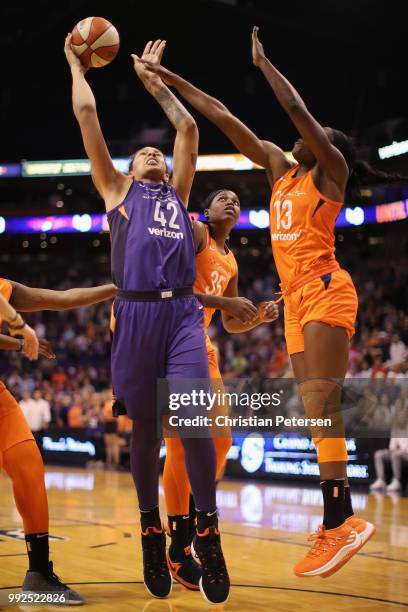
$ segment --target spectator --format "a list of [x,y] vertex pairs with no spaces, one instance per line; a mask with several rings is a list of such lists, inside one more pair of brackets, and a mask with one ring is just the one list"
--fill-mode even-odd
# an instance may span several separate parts
[[21,408],[26,418],[30,428],[33,433],[36,433],[47,428],[49,423],[51,420],[50,408],[49,403],[41,398],[41,393],[35,392],[35,397],[31,398],[29,392],[24,392],[23,397],[20,403]]
[[[374,455],[376,475],[376,479],[370,488],[374,492],[386,488],[387,492],[398,492],[401,488],[401,482],[402,466],[404,462],[408,462],[408,411],[401,406],[400,400],[397,400],[397,412],[394,421],[394,426],[391,433],[391,437],[388,449],[377,450]],[[385,470],[385,462],[391,462],[392,480],[390,484],[386,487]]]
[[393,334],[389,350],[390,354],[390,359],[388,363],[389,366],[395,366],[403,363],[407,355],[407,349],[404,343],[400,338],[398,334]]
[[64,371],[64,370],[60,365],[53,374],[51,378],[53,385],[56,390],[61,390],[64,386],[67,380],[67,375]]
[[68,410],[67,417],[67,421],[68,427],[73,428],[78,428],[82,427],[82,406],[78,403],[74,403]]
[[104,425],[105,460],[105,465],[107,469],[118,469],[120,462],[120,452],[122,444],[122,440],[118,434],[118,420],[112,416],[112,401],[110,399],[105,401],[103,408],[103,414],[102,418]]

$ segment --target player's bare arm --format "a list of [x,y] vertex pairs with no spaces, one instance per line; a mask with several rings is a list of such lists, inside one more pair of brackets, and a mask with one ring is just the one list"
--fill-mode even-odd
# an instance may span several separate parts
[[14,337],[15,336],[22,337],[25,341],[25,347],[24,352],[29,359],[30,360],[34,360],[38,358],[39,342],[35,331],[28,325],[25,322],[19,313],[17,313],[13,306],[0,294],[0,317],[7,322],[10,335]]
[[178,75],[158,64],[146,63],[146,68],[161,77],[164,82],[173,87],[197,110],[220,129],[231,141],[240,152],[245,155],[255,163],[265,168],[271,186],[291,165],[284,153],[278,146],[270,142],[259,139],[249,128],[230,112],[226,106],[218,100],[202,91]]
[[11,304],[20,311],[27,312],[33,312],[43,310],[61,311],[95,304],[112,298],[116,296],[117,289],[115,285],[111,284],[88,288],[76,288],[60,291],[38,288],[31,288],[11,280],[13,291],[10,300]]
[[327,132],[310,113],[300,95],[290,82],[275,68],[265,55],[264,49],[258,37],[258,27],[254,27],[252,34],[252,56],[254,65],[260,68],[275,94],[279,102],[289,116],[303,138],[307,143],[316,158],[319,167],[334,184],[325,188],[330,190],[327,195],[342,202],[347,179],[349,174],[346,162],[342,154],[331,142]]
[[148,42],[141,57],[133,54],[134,69],[148,91],[158,102],[176,131],[176,136],[173,154],[173,169],[172,184],[187,207],[193,179],[195,174],[198,151],[199,134],[195,120],[183,105],[169,89],[160,77],[147,69],[145,62],[150,66],[159,66],[166,42],[159,40]]
[[[26,356],[26,341],[22,338],[15,338],[4,334],[0,334],[0,350],[3,350],[16,352],[20,352]],[[39,339],[39,354],[49,359],[55,359],[56,356],[53,351],[50,342],[44,339]]]
[[65,39],[64,51],[72,73],[72,98],[73,110],[80,127],[85,150],[91,162],[92,175],[96,188],[103,199],[108,211],[120,203],[130,185],[131,179],[115,169],[102,132],[98,117],[95,98],[91,88],[85,77],[86,69],[71,48],[71,33]]

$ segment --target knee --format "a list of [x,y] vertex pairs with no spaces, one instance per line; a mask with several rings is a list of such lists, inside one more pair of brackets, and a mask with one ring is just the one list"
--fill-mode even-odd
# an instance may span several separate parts
[[30,483],[34,480],[44,482],[45,468],[40,452],[34,440],[27,440],[12,447],[4,452],[4,469],[13,481],[18,481],[22,483]]
[[347,462],[348,458],[346,442],[344,438],[312,438],[316,447],[317,459],[319,463],[340,462]]
[[299,385],[299,392],[307,415],[312,418],[321,418],[327,416],[332,416],[340,412],[341,402],[341,386],[335,382],[328,379],[312,379],[304,382]]

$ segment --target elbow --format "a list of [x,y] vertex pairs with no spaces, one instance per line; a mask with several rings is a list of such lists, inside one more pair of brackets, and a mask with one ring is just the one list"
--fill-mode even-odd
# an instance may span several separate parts
[[188,116],[184,118],[183,119],[177,128],[177,130],[181,132],[190,136],[193,136],[198,135],[198,129],[197,125],[195,121],[192,116]]
[[292,116],[300,116],[306,112],[306,108],[304,104],[302,102],[295,98],[291,98],[287,103],[287,112]]
[[219,107],[218,105],[215,110],[216,112],[216,118],[219,123],[227,124],[231,118],[233,120],[233,116],[229,110],[223,104],[219,103]]
[[74,112],[75,116],[79,122],[85,120],[91,116],[96,114],[96,106],[93,104],[89,103],[85,103],[85,104],[78,105],[74,105]]

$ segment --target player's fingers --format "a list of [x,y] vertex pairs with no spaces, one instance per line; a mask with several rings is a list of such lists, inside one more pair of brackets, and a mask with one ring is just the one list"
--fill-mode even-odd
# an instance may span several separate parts
[[30,361],[32,361],[34,357],[34,351],[33,346],[31,342],[28,342],[27,345],[27,356]]
[[256,319],[258,315],[258,311],[257,310],[253,311],[254,310],[247,309],[245,313],[245,316],[248,322],[250,322]]
[[48,359],[55,359],[56,357],[56,355],[51,351],[42,347],[39,351],[39,354],[47,358]]
[[153,42],[151,41],[149,41],[146,45],[144,51],[143,50],[143,55],[146,54],[150,53]]
[[160,62],[163,55],[164,50],[166,45],[166,41],[162,41],[157,50],[156,54]]
[[40,341],[39,352],[40,354],[50,359],[54,359],[56,356],[52,349],[50,342],[46,340],[42,340]]
[[158,70],[158,66],[157,65],[152,63],[150,60],[146,60],[142,58],[135,60],[139,62],[149,71],[155,72]]
[[161,43],[162,42],[161,39],[157,39],[157,40],[153,42],[150,52],[150,53],[155,54]]
[[249,313],[255,316],[258,314],[258,310],[257,308],[252,302],[248,301],[246,305]]

